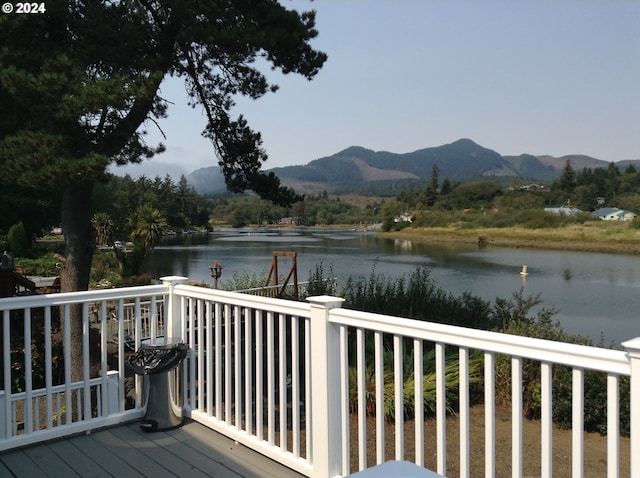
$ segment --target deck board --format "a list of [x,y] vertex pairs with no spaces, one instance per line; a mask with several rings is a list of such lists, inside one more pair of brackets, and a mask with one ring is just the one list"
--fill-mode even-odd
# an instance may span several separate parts
[[136,478],[144,478],[144,475],[140,473],[127,463],[121,455],[113,451],[109,446],[105,446],[102,442],[96,439],[96,436],[100,437],[106,430],[86,436],[81,435],[73,437],[68,440],[75,448],[78,454],[83,454],[91,458],[97,468],[108,471],[112,476]]
[[17,451],[4,454],[0,456],[3,466],[7,470],[7,474],[4,474],[4,470],[2,476],[21,478],[23,478],[43,476],[41,468],[29,457],[31,456],[22,450],[17,450]]
[[83,478],[110,478],[110,474],[96,464],[96,462],[92,459],[92,455],[83,453],[69,440],[57,440],[50,443],[48,448],[69,466],[79,476]]
[[75,436],[0,453],[0,477],[24,478],[53,477],[69,478],[78,477],[100,478],[118,476],[137,478],[168,478],[179,477],[210,478],[303,478],[300,474],[265,457],[195,422],[188,422],[182,427],[165,432],[147,433],[140,430],[137,422],[127,424]]

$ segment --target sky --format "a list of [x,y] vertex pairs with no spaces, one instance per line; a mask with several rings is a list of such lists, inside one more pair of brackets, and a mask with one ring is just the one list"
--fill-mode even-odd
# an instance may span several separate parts
[[[280,0],[286,8],[317,11],[316,22],[319,35],[311,44],[328,55],[326,64],[312,82],[295,75],[284,76],[266,69],[266,77],[281,88],[257,100],[237,98],[233,114],[243,114],[253,129],[260,132],[269,158],[263,168],[306,164],[315,159],[332,155],[354,145],[377,151],[404,153],[468,138],[503,155],[552,155],[583,154],[607,161],[640,159],[640,0],[358,0]],[[183,82],[172,78],[161,85],[161,94],[171,101],[168,118],[159,122],[166,139],[150,124],[150,140],[166,144],[167,151],[139,165],[111,169],[115,174],[158,176],[187,174],[197,169],[218,164],[211,143],[200,136],[206,122],[201,109],[188,107]]]

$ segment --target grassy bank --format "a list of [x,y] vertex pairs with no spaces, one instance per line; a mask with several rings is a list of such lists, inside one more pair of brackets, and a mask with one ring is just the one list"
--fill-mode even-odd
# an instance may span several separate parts
[[568,225],[563,227],[534,229],[519,227],[497,228],[468,228],[464,224],[459,226],[423,228],[406,228],[396,232],[380,233],[384,236],[428,243],[440,243],[481,244],[488,247],[494,246],[505,247],[521,247],[545,249],[632,254],[640,254],[640,229],[633,227],[628,223],[616,223],[603,221]]

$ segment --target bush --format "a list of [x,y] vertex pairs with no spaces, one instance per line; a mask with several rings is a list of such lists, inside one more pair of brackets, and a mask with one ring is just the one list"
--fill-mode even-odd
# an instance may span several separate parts
[[[551,319],[556,309],[543,307],[534,315],[530,314],[531,310],[541,304],[540,295],[524,297],[524,290],[513,293],[513,300],[497,299],[493,312],[497,326],[496,331],[510,334],[576,344],[593,346],[592,340],[585,336],[567,334],[558,322]],[[584,431],[606,434],[607,426],[606,408],[607,396],[607,374],[585,369],[584,380]],[[552,381],[553,421],[562,428],[568,429],[572,428],[572,368],[556,364],[553,368]],[[541,411],[541,367],[539,362],[526,359],[522,362],[523,400],[523,413],[527,419],[539,419]],[[505,406],[511,406],[511,357],[500,355],[495,360],[495,379],[496,402]],[[629,380],[625,377],[620,379],[620,430],[623,435],[629,435]],[[598,346],[605,347],[601,342]]]
[[49,277],[54,277],[59,275],[60,259],[56,254],[48,253],[38,258],[32,258],[20,257],[19,264],[24,266],[27,275]]
[[31,254],[27,232],[22,221],[17,224],[15,224],[8,230],[7,240],[10,250],[14,257],[30,257]]
[[250,272],[245,271],[241,273],[234,272],[232,278],[223,282],[221,289],[231,291],[235,291],[259,288],[264,286],[268,277],[268,271],[265,269],[258,272]]
[[375,272],[375,265],[369,277],[349,278],[341,294],[345,299],[345,307],[360,310],[440,323],[486,329],[491,327],[489,312],[490,303],[468,293],[458,297],[444,291],[431,277],[431,269],[419,266],[412,272],[393,280]]
[[315,270],[310,273],[307,290],[307,297],[326,295],[336,295],[336,280],[332,265],[329,268],[329,273],[328,277],[325,277],[323,263],[320,263],[315,265]]

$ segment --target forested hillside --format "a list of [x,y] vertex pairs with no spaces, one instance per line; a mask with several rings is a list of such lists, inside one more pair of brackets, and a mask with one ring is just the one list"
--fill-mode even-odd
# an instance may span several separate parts
[[[534,156],[530,154],[515,156],[502,156],[497,152],[479,145],[470,139],[462,139],[449,144],[401,154],[383,151],[374,151],[358,146],[353,146],[330,156],[317,159],[306,164],[271,169],[284,184],[303,194],[318,194],[325,190],[335,194],[357,193],[391,197],[403,190],[409,189],[416,183],[429,179],[433,166],[437,166],[441,175],[457,182],[467,182],[492,178],[506,185],[511,179],[548,184],[559,178],[567,161],[571,161],[576,170],[587,168],[607,168],[609,162],[583,155],[571,155],[558,158],[550,156]],[[200,194],[216,194],[223,191],[219,167],[199,169],[187,177],[189,181]],[[632,163],[639,164],[639,160],[625,162],[625,167]]]

